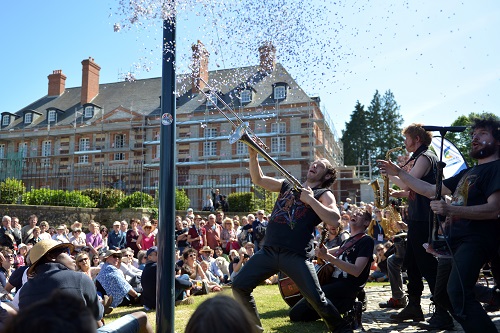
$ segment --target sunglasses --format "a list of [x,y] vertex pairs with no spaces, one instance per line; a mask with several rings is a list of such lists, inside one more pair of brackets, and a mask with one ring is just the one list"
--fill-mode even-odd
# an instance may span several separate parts
[[113,258],[117,259],[121,259],[121,256],[117,255],[112,255]]
[[191,254],[187,257],[196,257],[196,254]]
[[88,261],[90,259],[88,258],[82,258],[78,260],[78,263],[80,263],[84,261]]

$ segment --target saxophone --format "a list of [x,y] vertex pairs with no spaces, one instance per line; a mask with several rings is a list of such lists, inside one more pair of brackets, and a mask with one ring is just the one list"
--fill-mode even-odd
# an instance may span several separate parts
[[[382,178],[384,182],[383,195],[383,202],[381,202],[381,198],[380,187],[378,179],[377,179],[370,183],[370,185],[374,192],[375,198],[374,203],[377,208],[381,209],[386,208],[389,204],[389,180],[388,176],[382,175]],[[399,150],[405,149],[405,146],[396,147],[388,150],[385,156],[385,160],[389,160],[392,153]]]

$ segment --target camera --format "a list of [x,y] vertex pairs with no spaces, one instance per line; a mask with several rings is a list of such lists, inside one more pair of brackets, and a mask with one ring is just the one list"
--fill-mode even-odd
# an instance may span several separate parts
[[248,254],[244,254],[244,258],[249,258],[249,255]]

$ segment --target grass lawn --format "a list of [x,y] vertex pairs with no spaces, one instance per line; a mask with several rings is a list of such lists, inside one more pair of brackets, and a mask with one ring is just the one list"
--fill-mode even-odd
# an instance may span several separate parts
[[[267,286],[263,285],[257,287],[254,291],[254,297],[255,297],[265,332],[301,333],[308,332],[316,332],[314,333],[328,332],[325,324],[319,320],[315,322],[307,323],[292,323],[288,318],[288,306],[283,300],[281,296],[277,285],[273,285]],[[208,295],[194,297],[194,304],[175,307],[175,332],[179,333],[184,332],[185,327],[190,317],[195,310],[204,300],[217,294],[213,293]],[[142,311],[143,307],[121,307],[117,308],[109,315],[104,318],[107,324],[122,316],[135,311]],[[153,327],[156,328],[156,313],[152,310],[148,315],[149,320]],[[225,289],[221,292],[232,296],[232,289]]]

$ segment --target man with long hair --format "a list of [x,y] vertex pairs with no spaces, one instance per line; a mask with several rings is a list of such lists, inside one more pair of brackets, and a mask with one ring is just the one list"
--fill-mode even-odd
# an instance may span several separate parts
[[[452,194],[451,204],[441,200],[434,200],[429,204],[435,214],[446,216],[443,232],[452,258],[443,257],[439,259],[434,298],[436,304],[450,311],[466,332],[497,332],[495,326],[479,302],[475,299],[474,288],[481,268],[498,249],[499,236],[500,200],[500,121],[492,117],[476,118],[472,124],[470,156],[478,160],[478,165],[467,169],[450,178],[443,180],[442,195]],[[436,186],[420,180],[388,161],[378,160],[379,166],[382,173],[397,177],[414,191],[429,198],[436,195]]]
[[331,332],[350,332],[348,325],[341,317],[338,311],[326,297],[321,289],[313,264],[308,259],[313,253],[313,232],[316,225],[323,221],[328,224],[338,226],[340,217],[335,198],[329,188],[336,179],[336,170],[327,159],[319,159],[311,163],[302,190],[297,193],[289,180],[277,179],[265,176],[259,164],[257,152],[250,148],[250,173],[253,183],[260,186],[269,191],[280,192],[276,202],[267,227],[263,248],[254,254],[235,278],[232,285],[234,294],[252,314],[257,326],[262,329],[255,301],[252,295],[253,289],[267,278],[280,271],[289,276],[296,284],[304,297],[324,321]]

